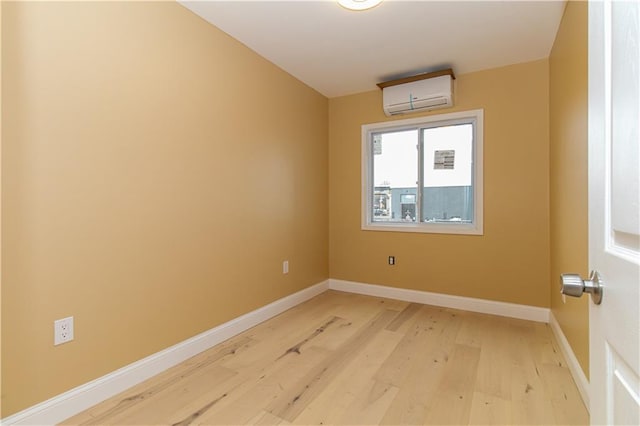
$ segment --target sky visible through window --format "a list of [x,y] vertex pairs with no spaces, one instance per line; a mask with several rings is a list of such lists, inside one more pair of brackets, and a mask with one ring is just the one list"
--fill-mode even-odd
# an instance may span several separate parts
[[[473,126],[469,124],[462,124],[424,129],[424,187],[471,186],[472,178],[472,138]],[[378,149],[374,145],[374,186],[389,186],[393,188],[415,188],[418,180],[418,129],[381,133]],[[453,167],[449,169],[438,168],[435,164],[442,157],[444,153],[454,156],[448,159],[453,160]]]
[[418,158],[417,154],[418,130],[411,130],[391,133],[385,133],[381,135],[381,153],[374,155],[374,182],[375,186],[390,186],[395,188],[402,187],[416,187],[417,184]]

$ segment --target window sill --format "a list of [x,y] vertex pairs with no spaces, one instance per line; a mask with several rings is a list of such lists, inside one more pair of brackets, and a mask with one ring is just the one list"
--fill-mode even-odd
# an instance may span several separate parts
[[361,229],[367,231],[400,232],[418,233],[439,234],[468,235],[483,235],[483,229],[475,224],[447,224],[419,223],[410,222],[406,223],[368,223],[362,224]]

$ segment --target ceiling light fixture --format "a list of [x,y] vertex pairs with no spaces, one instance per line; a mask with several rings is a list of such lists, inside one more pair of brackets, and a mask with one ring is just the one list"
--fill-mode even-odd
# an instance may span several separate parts
[[382,0],[338,0],[338,3],[343,7],[347,9],[357,11],[366,10],[372,8],[376,6],[382,2]]

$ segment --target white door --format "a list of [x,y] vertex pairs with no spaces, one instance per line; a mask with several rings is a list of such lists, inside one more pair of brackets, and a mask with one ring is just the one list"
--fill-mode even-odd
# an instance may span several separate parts
[[615,1],[590,1],[589,8],[589,266],[600,273],[604,287],[602,304],[590,303],[590,408],[592,424],[625,424],[640,425],[640,210],[640,148],[640,4],[637,0]]

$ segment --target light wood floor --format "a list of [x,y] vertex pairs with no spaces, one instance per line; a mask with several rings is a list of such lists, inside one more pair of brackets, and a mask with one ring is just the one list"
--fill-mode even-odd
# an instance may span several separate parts
[[485,424],[589,424],[588,415],[548,325],[544,324],[358,295],[329,291],[272,319],[68,420],[63,424],[164,424],[177,425],[200,424]]

